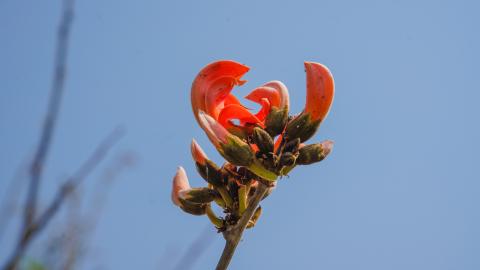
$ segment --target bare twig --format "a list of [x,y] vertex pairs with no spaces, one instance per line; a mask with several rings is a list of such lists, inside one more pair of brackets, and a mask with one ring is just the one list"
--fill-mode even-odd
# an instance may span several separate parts
[[254,213],[260,202],[269,189],[269,187],[260,182],[254,196],[250,199],[249,205],[236,225],[228,228],[223,234],[226,242],[223,252],[219,261],[217,265],[216,270],[226,270],[233,256],[237,246],[240,241],[244,231],[249,221],[252,217]]
[[58,29],[55,56],[55,67],[54,74],[49,102],[43,125],[39,142],[32,162],[30,166],[30,180],[24,214],[24,230],[32,224],[36,216],[37,206],[37,200],[39,188],[46,159],[50,148],[54,130],[58,116],[64,90],[66,71],[66,65],[68,50],[69,36],[74,14],[74,0],[64,0],[63,5],[63,12],[61,21]]
[[18,262],[28,246],[33,235],[45,224],[52,211],[48,210],[44,213],[38,222],[35,221],[37,214],[37,199],[41,180],[46,159],[48,155],[59,112],[65,84],[66,66],[69,36],[74,14],[74,0],[64,0],[63,5],[62,17],[59,26],[57,35],[54,65],[55,67],[50,97],[38,144],[32,161],[29,170],[30,178],[25,207],[23,212],[24,218],[20,238],[12,256],[3,269],[15,269]]
[[108,198],[108,194],[114,183],[125,170],[135,165],[136,157],[133,152],[124,152],[114,158],[112,162],[105,169],[99,179],[95,181],[96,185],[94,194],[91,203],[88,207],[89,209],[85,215],[81,215],[77,213],[79,216],[76,226],[81,226],[82,228],[81,236],[76,236],[75,243],[70,243],[75,246],[68,256],[65,265],[60,269],[69,270],[79,267],[80,262],[77,257],[82,251],[84,257],[88,252],[88,246],[89,242],[92,237],[99,222]]
[[6,232],[10,222],[14,219],[15,215],[19,210],[23,210],[19,202],[21,191],[24,187],[26,183],[26,173],[29,161],[21,164],[10,181],[7,187],[4,191],[4,197],[0,205],[0,243],[3,237]]
[[30,226],[26,227],[22,232],[21,238],[13,254],[2,269],[11,270],[15,269],[19,261],[34,238],[40,231],[46,227],[58,211],[69,194],[93,171],[116,142],[123,136],[124,132],[123,130],[117,128],[97,147],[93,153],[83,164],[76,173],[71,176],[59,189],[55,197],[45,210],[38,218],[33,220]]

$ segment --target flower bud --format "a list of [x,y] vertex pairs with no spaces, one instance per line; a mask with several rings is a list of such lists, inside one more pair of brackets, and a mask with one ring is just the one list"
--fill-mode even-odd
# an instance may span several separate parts
[[178,206],[181,206],[179,199],[181,191],[190,189],[191,188],[185,171],[182,166],[178,167],[177,171],[173,179],[172,187],[171,198],[174,204]]
[[286,143],[284,148],[283,151],[286,152],[296,153],[298,151],[300,144],[300,139],[298,138],[295,139],[290,141]]
[[284,152],[281,156],[279,162],[279,166],[281,167],[288,166],[292,166],[295,164],[296,160],[296,156],[290,152]]
[[191,148],[191,152],[192,156],[195,161],[196,162],[202,165],[205,165],[206,161],[208,158],[204,151],[196,141],[195,139],[192,139]]
[[200,187],[202,188],[192,188],[185,190],[180,191],[180,198],[192,203],[203,204],[212,202],[215,198],[220,197],[219,193],[216,190],[205,187]]
[[248,166],[252,163],[254,158],[254,154],[252,150],[249,145],[236,136],[230,133],[219,123],[215,119],[201,111],[200,111],[198,116],[199,116],[201,127],[203,128],[210,140],[215,146],[219,152],[226,160],[235,165],[240,166]]
[[272,108],[267,116],[265,120],[265,130],[273,137],[274,137],[282,133],[288,120],[288,107],[283,109],[272,107]]
[[299,149],[299,155],[296,161],[296,164],[301,165],[306,165],[318,162],[323,160],[331,151],[333,147],[333,141],[328,140],[321,143],[307,145]]
[[253,131],[253,141],[258,147],[261,153],[269,153],[273,152],[273,148],[274,144],[273,140],[269,134],[261,128],[255,127]]
[[291,120],[287,125],[285,131],[286,135],[290,140],[300,138],[300,141],[303,142],[307,140],[313,136],[317,130],[320,124],[320,120],[312,121],[310,114],[302,112],[302,113]]
[[199,204],[190,202],[181,198],[179,198],[180,204],[180,208],[185,212],[194,215],[198,215],[198,216],[206,214],[206,208],[208,204]]
[[248,167],[252,164],[255,156],[253,151],[250,146],[239,138],[235,136],[230,134],[227,139],[227,143],[220,143],[220,148],[219,152],[227,161],[235,165]]
[[209,183],[216,187],[221,186],[224,184],[224,178],[220,168],[218,168],[216,164],[209,160],[206,160],[205,165],[203,165],[197,162],[196,163],[197,172],[199,173],[201,177]]

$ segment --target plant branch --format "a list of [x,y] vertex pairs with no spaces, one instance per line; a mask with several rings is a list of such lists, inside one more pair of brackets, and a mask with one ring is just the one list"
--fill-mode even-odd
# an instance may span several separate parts
[[249,202],[249,205],[236,225],[230,227],[223,233],[226,243],[223,252],[219,261],[217,265],[216,270],[226,270],[233,256],[237,246],[240,241],[244,231],[260,202],[269,189],[268,186],[259,181],[259,184],[256,191],[254,195]]
[[36,216],[38,195],[39,188],[46,159],[49,152],[54,131],[58,117],[62,98],[64,91],[66,71],[66,65],[70,32],[74,14],[74,0],[64,0],[63,5],[63,14],[58,28],[57,39],[55,54],[55,67],[50,97],[38,145],[29,170],[30,180],[24,214],[24,229],[31,226]]
[[24,228],[21,233],[21,237],[12,255],[5,265],[2,269],[7,270],[11,270],[16,269],[18,263],[33,240],[48,224],[58,212],[65,200],[71,193],[98,165],[104,158],[108,152],[119,139],[123,136],[124,132],[122,129],[117,128],[102,142],[98,146],[93,153],[82,165],[77,171],[62,184],[53,200],[49,203],[45,211],[36,219],[32,220],[29,226]]

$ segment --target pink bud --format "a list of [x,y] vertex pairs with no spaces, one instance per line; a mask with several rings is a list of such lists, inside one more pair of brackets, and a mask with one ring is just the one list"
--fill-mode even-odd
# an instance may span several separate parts
[[203,129],[207,135],[210,140],[217,148],[220,147],[220,143],[227,143],[227,138],[230,134],[224,127],[213,118],[209,115],[202,111],[199,111],[198,116],[200,125]]
[[174,204],[178,206],[181,206],[179,199],[181,196],[182,191],[187,190],[191,188],[185,171],[183,167],[179,166],[173,180],[171,198]]
[[191,152],[193,159],[197,162],[202,165],[205,165],[206,161],[208,158],[206,154],[205,154],[203,150],[200,146],[196,141],[195,139],[192,139],[191,148]]
[[330,140],[326,140],[322,142],[321,141],[322,148],[324,152],[324,156],[327,156],[332,150],[334,145],[334,141]]

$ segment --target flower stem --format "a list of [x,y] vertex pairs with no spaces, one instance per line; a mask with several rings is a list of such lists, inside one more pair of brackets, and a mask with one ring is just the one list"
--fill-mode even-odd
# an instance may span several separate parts
[[233,256],[237,246],[240,241],[244,231],[249,221],[252,217],[255,211],[261,200],[269,189],[269,187],[264,184],[260,182],[254,195],[251,199],[247,208],[237,223],[233,226],[228,227],[223,233],[224,237],[227,241],[220,259],[217,265],[216,270],[226,270]]
[[242,185],[238,190],[239,204],[238,212],[239,216],[243,215],[247,207],[247,193],[246,189],[247,189],[246,185]]

